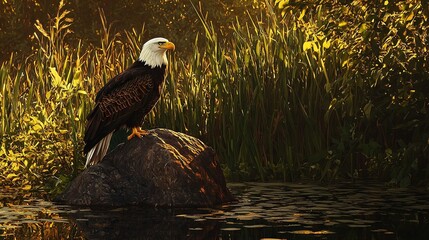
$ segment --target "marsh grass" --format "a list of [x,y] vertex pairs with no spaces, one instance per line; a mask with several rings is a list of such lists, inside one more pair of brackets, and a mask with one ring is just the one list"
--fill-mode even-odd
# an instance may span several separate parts
[[[296,180],[311,157],[318,161],[327,147],[329,124],[323,120],[332,97],[325,87],[334,73],[327,73],[323,60],[331,57],[324,50],[324,42],[314,41],[312,49],[302,49],[305,43],[311,36],[300,29],[278,28],[274,13],[270,12],[268,19],[253,19],[251,24],[241,25],[238,20],[234,25],[235,38],[228,42],[219,41],[214,29],[200,13],[200,19],[206,30],[203,34],[206,44],[203,49],[198,49],[198,36],[195,41],[195,51],[190,60],[170,58],[170,69],[163,96],[148,120],[151,126],[162,126],[189,133],[201,138],[216,149],[229,177],[233,179],[257,179],[266,180],[275,179]],[[13,67],[13,59],[2,66],[2,86],[7,87],[3,91],[3,112],[1,134],[4,138],[2,155],[8,160],[2,162],[11,173],[5,175],[7,180],[21,184],[28,189],[27,178],[45,182],[46,175],[61,181],[61,173],[75,172],[81,166],[82,160],[81,148],[85,117],[91,107],[96,92],[108,79],[121,71],[132,62],[132,57],[138,51],[144,29],[140,32],[133,31],[125,33],[126,38],[119,38],[119,34],[112,34],[100,10],[104,31],[100,40],[100,48],[87,47],[84,51],[81,41],[72,47],[66,40],[72,20],[68,18],[68,11],[60,5],[57,16],[49,30],[37,23],[38,31],[35,35],[40,47],[22,66],[15,67],[15,74],[7,74]],[[23,172],[29,172],[25,178],[18,177]]]
[[[249,179],[270,180],[274,179],[293,180],[299,178],[305,168],[310,168],[311,158],[317,164],[327,153],[329,136],[332,130],[337,131],[331,124],[338,124],[335,114],[328,112],[333,97],[329,87],[330,82],[337,77],[340,71],[328,71],[324,64],[340,64],[328,45],[332,41],[323,36],[319,36],[320,40],[314,40],[311,32],[307,32],[302,29],[292,29],[285,26],[278,26],[279,22],[274,12],[270,12],[265,19],[255,19],[249,16],[250,24],[242,25],[238,20],[233,24],[234,38],[220,41],[213,27],[199,9],[195,8],[206,31],[202,35],[205,41],[204,47],[199,49],[197,36],[193,56],[188,60],[173,59],[164,94],[151,116],[151,125],[165,126],[200,137],[215,148],[224,164],[228,176],[233,179]],[[303,49],[304,42],[311,42],[311,49]]]
[[[303,12],[280,15],[267,3],[267,10],[259,17],[249,16],[248,24],[238,20],[232,24],[233,37],[227,40],[218,35],[200,7],[195,9],[205,30],[195,38],[193,53],[186,57],[170,54],[168,73],[162,97],[147,119],[146,128],[164,127],[196,136],[215,148],[227,176],[230,180],[295,180],[305,177],[317,180],[333,180],[341,176],[354,177],[363,169],[384,175],[389,168],[382,164],[392,164],[392,151],[386,158],[381,147],[357,132],[359,127],[369,120],[361,118],[370,112],[367,97],[353,92],[361,89],[360,76],[355,68],[358,60],[351,58],[345,39],[320,30],[325,26],[322,20],[323,7],[319,6],[312,16]],[[144,29],[113,33],[101,9],[100,14],[103,26],[98,47],[68,39],[74,33],[69,29],[74,20],[69,18],[69,12],[61,1],[57,14],[49,26],[45,27],[37,23],[34,37],[39,47],[34,49],[34,53],[23,60],[12,54],[8,62],[3,62],[0,69],[1,103],[1,135],[0,167],[3,173],[0,177],[3,185],[21,187],[25,190],[44,188],[57,192],[83,167],[82,142],[86,116],[92,107],[96,92],[112,77],[122,71],[134,61],[144,40]],[[364,153],[366,158],[383,157],[380,161],[362,162]],[[367,127],[363,134],[371,130]]]
[[[63,185],[77,173],[82,164],[82,135],[84,131],[85,119],[91,108],[95,92],[113,75],[122,70],[124,65],[130,62],[128,55],[124,46],[113,39],[107,29],[102,36],[100,48],[85,46],[79,41],[72,45],[67,39],[71,33],[70,26],[73,21],[69,16],[69,11],[64,8],[64,4],[61,0],[57,14],[47,29],[38,22],[35,25],[37,31],[33,34],[38,46],[32,55],[26,58],[20,64],[12,54],[11,61],[2,64],[0,77],[2,89],[1,102],[2,106],[1,129],[1,157],[2,179],[7,185],[20,186],[25,190],[35,188],[42,188],[55,189],[54,185]],[[117,57],[122,52],[122,58]]]

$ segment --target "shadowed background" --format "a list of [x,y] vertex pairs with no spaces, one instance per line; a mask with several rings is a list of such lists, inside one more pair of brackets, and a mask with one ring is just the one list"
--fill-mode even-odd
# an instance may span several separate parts
[[82,137],[86,117],[92,106],[96,92],[111,78],[132,64],[139,52],[143,42],[154,35],[162,35],[176,43],[178,51],[169,55],[169,69],[162,98],[148,118],[144,128],[163,127],[195,136],[214,148],[218,155],[225,173],[230,180],[293,181],[304,179],[329,182],[341,179],[375,179],[395,185],[406,186],[413,184],[427,186],[429,150],[428,146],[429,132],[428,35],[428,4],[416,0],[372,2],[359,0],[349,1],[252,1],[197,2],[163,1],[152,2],[128,1],[124,3],[93,1],[59,1],[35,1],[2,1],[0,29],[2,65],[0,69],[1,103],[0,154],[1,180],[4,185],[30,190],[41,189],[57,193],[83,168]]

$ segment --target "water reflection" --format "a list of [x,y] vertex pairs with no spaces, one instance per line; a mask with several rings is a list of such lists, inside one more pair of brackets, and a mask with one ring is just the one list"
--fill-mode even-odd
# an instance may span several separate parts
[[217,234],[219,227],[217,222],[207,222],[201,225],[195,225],[193,220],[189,219],[176,217],[176,213],[182,213],[182,210],[131,208],[129,209],[93,210],[86,212],[78,212],[64,216],[75,222],[86,238],[91,239],[216,239]]
[[68,219],[61,216],[61,213],[78,211],[72,209],[68,206],[55,205],[50,202],[39,199],[22,201],[18,198],[13,202],[6,202],[6,200],[12,200],[8,197],[12,195],[0,191],[0,197],[3,207],[0,208],[0,239],[65,239],[63,238],[73,239],[82,235],[75,224],[71,223]]
[[108,209],[89,209],[58,205],[42,200],[32,200],[16,203],[3,192],[0,197],[4,205],[0,210],[0,239],[57,239],[61,238],[82,239],[426,239],[429,234],[429,196],[427,192],[410,189],[389,189],[381,185],[373,184],[342,184],[326,187],[306,184],[241,183],[228,185],[238,198],[237,202],[211,209],[158,209],[139,207]]

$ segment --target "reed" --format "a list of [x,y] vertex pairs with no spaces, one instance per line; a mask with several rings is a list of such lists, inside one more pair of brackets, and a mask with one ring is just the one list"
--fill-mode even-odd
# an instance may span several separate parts
[[329,61],[333,64],[338,64],[327,46],[328,38],[313,42],[312,49],[303,49],[304,43],[313,40],[313,36],[300,29],[292,29],[285,26],[278,26],[279,21],[272,12],[266,19],[252,19],[251,24],[242,25],[238,20],[234,25],[234,38],[222,44],[212,27],[200,12],[199,17],[206,31],[204,35],[206,44],[203,49],[198,49],[195,42],[195,53],[186,65],[183,61],[173,61],[165,93],[153,114],[153,123],[184,131],[202,138],[216,149],[231,179],[254,179],[267,180],[274,179],[293,180],[297,179],[310,158],[327,152],[330,126],[335,121],[324,121],[333,95],[326,86],[339,72],[327,71],[324,62]]
[[67,183],[83,166],[84,157],[82,151],[86,116],[92,108],[96,92],[113,76],[117,74],[131,64],[140,44],[144,29],[139,32],[135,30],[126,33],[126,39],[119,39],[119,34],[112,34],[101,9],[100,14],[103,26],[99,47],[89,46],[79,41],[73,41],[72,34],[70,27],[74,20],[70,18],[70,11],[66,9],[64,2],[60,1],[57,13],[49,26],[43,26],[38,22],[34,25],[37,30],[34,34],[34,38],[38,46],[32,55],[22,59],[12,54],[9,61],[2,63],[0,70],[1,102],[1,123],[0,136],[1,140],[0,161],[0,167],[3,173],[0,177],[4,186],[20,187],[24,190],[46,189],[55,193],[61,190]]
[[[386,174],[387,169],[383,164],[391,165],[395,154],[389,146],[384,150],[366,135],[372,130],[366,117],[374,107],[361,93],[371,91],[374,74],[357,74],[359,59],[351,58],[349,47],[356,47],[345,38],[322,31],[324,8],[319,6],[309,17],[305,13],[278,15],[267,2],[267,10],[258,18],[250,16],[246,24],[238,20],[232,24],[233,32],[230,39],[221,39],[201,9],[195,9],[205,30],[195,38],[194,51],[188,56],[169,55],[170,64],[162,98],[148,117],[145,128],[164,127],[194,135],[215,148],[227,176],[232,180],[296,180],[306,177],[319,180],[333,180],[340,176],[354,177],[357,172],[363,170]],[[130,65],[137,56],[144,38],[144,29],[113,33],[100,9],[103,27],[99,46],[92,46],[79,41],[72,41],[70,27],[73,21],[61,0],[57,14],[49,26],[36,25],[37,31],[34,36],[39,47],[23,61],[14,55],[0,66],[1,106],[1,139],[0,164],[2,184],[28,189],[43,188],[58,192],[83,166],[82,143],[86,116],[92,108],[96,92],[112,77]],[[382,156],[382,161],[368,161],[366,167],[361,164],[362,154],[370,159]],[[370,84],[363,86],[360,82],[364,76]],[[411,157],[416,153],[407,150]]]
[[[327,72],[323,61],[333,61],[328,49],[323,47],[327,39],[312,42],[311,49],[303,49],[304,43],[313,40],[311,35],[299,28],[295,29],[280,25],[274,13],[270,11],[265,19],[250,18],[251,23],[243,25],[238,21],[234,24],[234,38],[227,41],[221,41],[210,24],[199,11],[199,17],[206,31],[201,35],[206,43],[199,49],[199,36],[195,40],[195,50],[189,59],[170,57],[169,71],[163,96],[147,120],[150,127],[165,127],[197,136],[215,148],[230,179],[270,180],[275,179],[296,180],[308,165],[308,159],[326,152],[330,121],[323,121],[332,97],[326,86],[337,72]],[[3,167],[12,170],[7,180],[19,182],[18,175],[28,165],[38,169],[23,179],[36,179],[47,182],[45,173],[53,174],[57,180],[69,179],[60,174],[75,173],[82,165],[82,137],[86,116],[90,110],[96,92],[109,79],[120,72],[133,61],[133,57],[139,50],[144,30],[125,32],[125,39],[111,32],[101,10],[100,14],[104,30],[101,35],[99,48],[85,47],[80,41],[75,45],[68,44],[69,27],[72,22],[61,1],[56,18],[49,28],[36,24],[38,31],[35,35],[40,47],[24,64],[13,68],[13,58],[2,66],[2,79],[3,93],[2,98],[3,110],[9,109],[8,113],[2,113],[2,136],[12,136],[9,140],[3,141]],[[16,136],[22,137],[18,145]],[[21,185],[33,185],[24,181]],[[21,153],[12,154],[11,149]],[[32,150],[26,151],[26,145]]]

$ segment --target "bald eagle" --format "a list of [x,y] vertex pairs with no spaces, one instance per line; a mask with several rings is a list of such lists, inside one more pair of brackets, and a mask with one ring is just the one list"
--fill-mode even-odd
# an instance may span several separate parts
[[97,93],[94,107],[87,117],[87,120],[84,139],[85,143],[84,152],[87,156],[85,167],[95,164],[101,161],[107,152],[113,132],[122,127],[127,127],[132,131],[127,140],[129,140],[136,136],[140,138],[149,133],[141,128],[145,117],[151,110],[159,99],[162,90],[167,63],[166,50],[175,50],[175,45],[164,38],[155,38],[148,41],[144,44],[139,57],[128,69],[113,78]]

